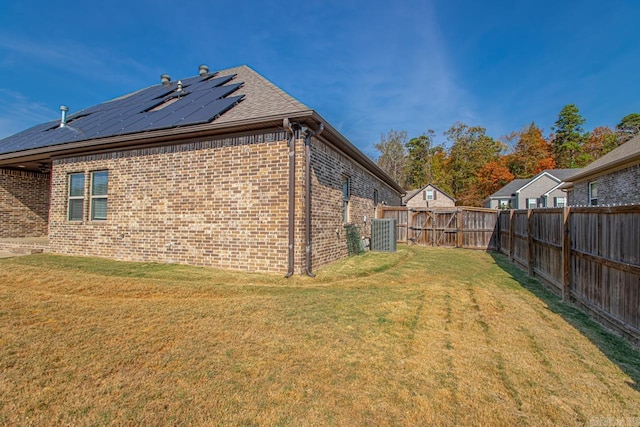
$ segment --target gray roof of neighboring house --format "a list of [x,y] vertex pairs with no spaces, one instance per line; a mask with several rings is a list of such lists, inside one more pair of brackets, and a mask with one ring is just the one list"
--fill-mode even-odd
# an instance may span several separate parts
[[551,175],[561,181],[565,181],[571,176],[581,169],[571,168],[565,169],[548,169],[543,171],[531,179],[534,179],[545,172]]
[[122,135],[144,133],[173,128],[182,128],[211,123],[221,124],[249,118],[266,117],[281,113],[308,111],[308,107],[291,97],[245,65],[214,73],[182,79],[182,90],[178,90],[178,81],[155,85],[71,114],[67,118],[67,125],[60,128],[60,119],[45,123],[0,140],[0,154],[10,153],[82,141],[96,140]]
[[510,182],[500,189],[491,195],[490,198],[501,198],[510,197],[519,189],[532,179],[515,179]]
[[640,163],[640,135],[638,135],[585,167],[578,172],[569,177],[568,181],[575,181],[589,176],[596,175],[629,162],[635,162]]
[[550,175],[561,182],[565,182],[567,178],[576,173],[580,169],[547,169],[535,175],[534,177],[526,179],[515,179],[488,197],[491,198],[501,198],[510,197],[519,190],[546,174]]

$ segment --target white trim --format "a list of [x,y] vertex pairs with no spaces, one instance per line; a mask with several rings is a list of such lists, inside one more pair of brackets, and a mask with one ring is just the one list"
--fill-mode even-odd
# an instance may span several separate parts
[[534,177],[528,182],[517,190],[516,192],[519,192],[524,189],[528,186],[542,177],[546,175],[554,181],[559,182],[557,183],[562,183],[562,181],[545,171],[543,171],[536,176]]

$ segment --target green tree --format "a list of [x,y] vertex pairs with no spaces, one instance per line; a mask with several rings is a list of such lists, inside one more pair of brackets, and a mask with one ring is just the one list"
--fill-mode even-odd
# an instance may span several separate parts
[[624,117],[618,125],[616,125],[616,132],[618,136],[618,145],[622,144],[640,133],[640,114],[636,113],[631,113]]
[[585,138],[583,126],[586,120],[579,112],[578,107],[574,104],[568,104],[563,107],[558,116],[558,119],[552,128],[555,132],[553,143],[554,154],[557,167],[562,168],[572,168],[577,167],[583,153],[583,146]]
[[402,131],[390,130],[386,135],[382,134],[379,143],[374,144],[374,147],[381,153],[377,160],[377,164],[395,180],[399,185],[406,186],[406,168],[407,156],[405,147],[407,140],[407,131]]
[[450,143],[450,148],[448,165],[451,175],[451,187],[454,196],[462,205],[481,206],[483,196],[478,190],[478,173],[483,166],[490,162],[498,159],[503,147],[501,143],[486,135],[486,129],[478,126],[471,127],[461,122],[455,122],[444,134]]
[[[406,145],[408,155],[407,160],[407,188],[419,188],[431,183],[439,186],[439,180],[444,178],[444,165],[443,160],[446,160],[446,151],[442,145],[434,145],[433,141],[436,134],[432,129],[418,137],[410,139]],[[444,159],[441,154],[445,154]]]

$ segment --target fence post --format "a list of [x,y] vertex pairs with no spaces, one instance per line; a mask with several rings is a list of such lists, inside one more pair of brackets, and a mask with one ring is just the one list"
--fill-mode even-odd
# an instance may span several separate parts
[[528,272],[529,276],[534,277],[534,251],[535,251],[533,234],[533,212],[530,208],[527,212],[527,230],[528,238]]
[[514,211],[515,210],[511,209],[509,215],[509,243],[510,241],[509,248],[509,256],[510,262],[514,263],[514,246],[515,248],[514,240],[515,236],[514,223]]
[[463,210],[458,209],[456,213],[457,231],[456,230],[457,238],[457,247],[462,249],[463,245]]
[[563,227],[562,250],[562,281],[563,285],[562,296],[563,301],[567,301],[570,299],[571,291],[571,239],[570,216],[570,207],[565,207],[563,211]]

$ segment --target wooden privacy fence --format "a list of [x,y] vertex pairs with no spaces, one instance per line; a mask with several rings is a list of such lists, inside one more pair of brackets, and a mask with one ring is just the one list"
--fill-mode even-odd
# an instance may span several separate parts
[[443,208],[418,208],[410,209],[406,207],[383,207],[380,211],[380,218],[395,218],[397,226],[397,240],[401,243],[410,243],[427,246],[456,247],[478,249],[490,249],[497,250],[497,233],[496,227],[498,211],[491,209],[465,207]]
[[640,340],[640,206],[619,207],[590,207],[501,211],[498,220],[499,237],[497,241],[499,250],[528,271],[530,275],[540,276],[560,293],[564,299],[574,301],[612,326],[629,335],[635,340]]

